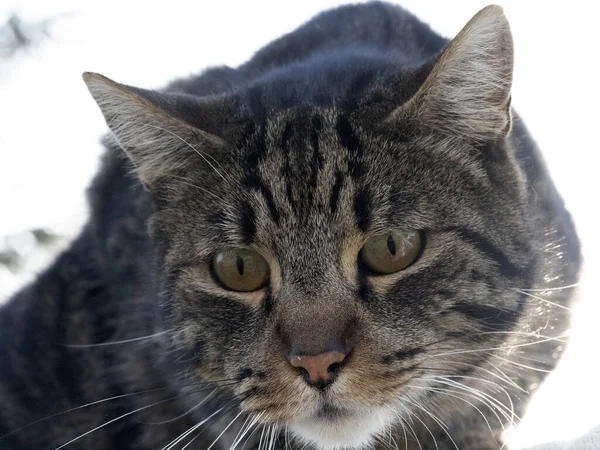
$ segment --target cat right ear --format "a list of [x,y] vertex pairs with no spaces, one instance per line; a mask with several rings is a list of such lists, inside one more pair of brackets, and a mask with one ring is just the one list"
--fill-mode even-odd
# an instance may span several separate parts
[[205,164],[212,165],[205,157],[205,151],[225,146],[221,138],[201,130],[177,117],[177,106],[174,97],[117,83],[101,75],[85,72],[82,77],[92,96],[100,108],[108,126],[116,140],[133,163],[138,178],[151,191],[162,181],[175,173],[180,173],[200,158]]

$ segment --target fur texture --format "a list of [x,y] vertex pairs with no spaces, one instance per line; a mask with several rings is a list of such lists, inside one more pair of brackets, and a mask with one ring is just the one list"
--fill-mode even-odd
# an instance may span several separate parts
[[[83,75],[111,130],[103,165],[90,190],[91,219],[77,240],[37,281],[17,295],[0,312],[0,447],[11,449],[107,448],[116,449],[181,448],[230,448],[232,444],[268,448],[308,444],[312,448],[363,448],[390,437],[412,449],[500,449],[503,428],[518,421],[530,394],[554,365],[563,347],[570,302],[579,267],[579,245],[571,220],[547,173],[537,149],[518,116],[511,117],[512,37],[501,8],[489,7],[477,14],[450,44],[402,8],[372,2],[325,12],[295,31],[266,46],[240,68],[217,67],[156,92],[121,85],[94,73]],[[391,230],[419,230],[425,244],[418,259],[406,269],[386,276],[367,271],[357,255],[369,237]],[[270,264],[270,283],[253,293],[232,292],[217,282],[210,266],[213,255],[230,247],[254,248]],[[287,357],[294,348],[312,356],[336,341],[349,353],[326,390],[312,387]]]

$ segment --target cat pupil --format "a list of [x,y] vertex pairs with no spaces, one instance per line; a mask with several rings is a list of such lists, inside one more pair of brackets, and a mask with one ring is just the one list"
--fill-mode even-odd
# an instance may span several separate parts
[[396,245],[394,240],[392,236],[390,234],[387,239],[387,247],[392,256],[395,256],[396,254]]
[[244,262],[242,258],[238,255],[237,257],[236,255],[236,264],[238,271],[241,277],[244,273]]

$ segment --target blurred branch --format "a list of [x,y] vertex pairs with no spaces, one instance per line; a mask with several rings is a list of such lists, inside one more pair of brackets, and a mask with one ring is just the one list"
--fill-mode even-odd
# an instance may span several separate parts
[[35,47],[45,40],[51,37],[49,30],[54,23],[69,14],[61,14],[45,20],[34,22],[24,22],[17,14],[13,13],[9,17],[8,21],[0,26],[0,58],[8,58],[12,57],[20,51]]

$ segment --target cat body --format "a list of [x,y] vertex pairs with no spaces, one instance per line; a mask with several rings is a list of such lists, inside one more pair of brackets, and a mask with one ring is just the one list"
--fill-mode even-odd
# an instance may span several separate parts
[[[0,449],[108,448],[119,449],[238,447],[311,445],[316,448],[361,448],[391,437],[412,449],[500,449],[503,429],[522,416],[529,395],[555,365],[568,321],[568,309],[579,267],[579,243],[569,216],[521,119],[509,110],[513,42],[500,8],[483,9],[450,44],[405,10],[382,2],[332,9],[267,46],[239,68],[217,67],[156,92],[124,86],[92,73],[83,76],[112,130],[100,172],[90,188],[91,219],[70,247],[38,279],[11,299],[0,311]],[[419,237],[419,253],[399,271],[373,271],[365,245],[390,232]],[[253,289],[233,289],[217,270],[221,249],[233,249],[239,269],[258,254],[267,265],[267,281]]]

